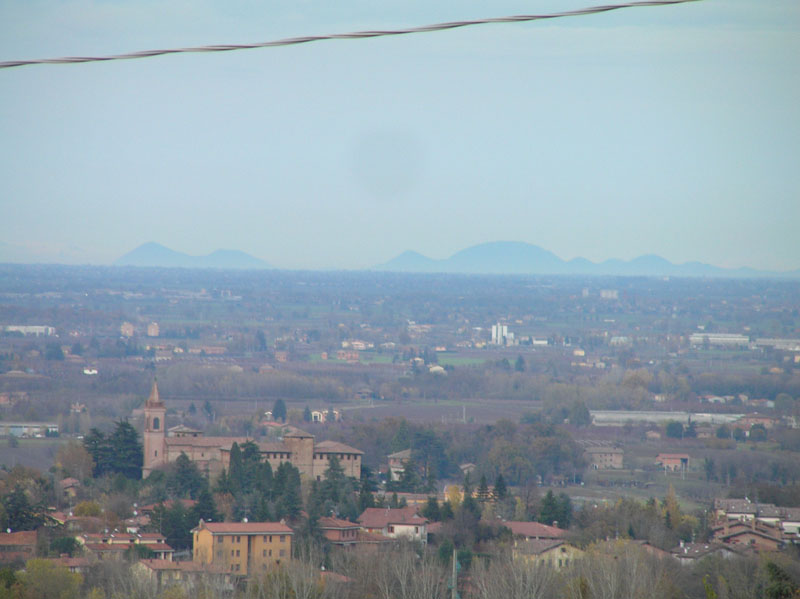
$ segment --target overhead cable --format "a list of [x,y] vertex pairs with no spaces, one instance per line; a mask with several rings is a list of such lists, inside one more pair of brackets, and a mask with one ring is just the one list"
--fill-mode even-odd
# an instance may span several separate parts
[[520,15],[448,22],[401,29],[363,31],[339,34],[315,35],[282,39],[265,42],[248,44],[229,44],[140,51],[122,54],[101,56],[85,56],[5,61],[0,63],[0,68],[8,68],[41,64],[66,64],[123,60],[146,58],[170,54],[212,52],[220,52],[271,47],[294,45],[326,40],[359,39],[432,32],[485,24],[516,23],[602,13],[627,8],[671,5],[699,1],[697,0],[650,0],[646,1],[605,5],[554,13],[535,15]]

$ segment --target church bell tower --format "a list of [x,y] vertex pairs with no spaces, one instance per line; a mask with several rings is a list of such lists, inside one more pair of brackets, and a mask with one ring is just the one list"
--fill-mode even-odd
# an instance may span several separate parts
[[165,424],[166,407],[160,399],[156,380],[154,380],[150,395],[145,405],[144,412],[144,431],[143,436],[144,448],[144,459],[142,475],[145,479],[155,467],[166,463]]

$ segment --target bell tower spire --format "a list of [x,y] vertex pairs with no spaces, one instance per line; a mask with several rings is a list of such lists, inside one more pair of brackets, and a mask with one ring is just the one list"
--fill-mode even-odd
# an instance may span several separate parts
[[148,476],[153,469],[162,464],[166,463],[165,422],[166,408],[164,403],[160,398],[156,379],[154,379],[150,394],[144,408],[144,431],[143,435],[144,451],[143,478]]

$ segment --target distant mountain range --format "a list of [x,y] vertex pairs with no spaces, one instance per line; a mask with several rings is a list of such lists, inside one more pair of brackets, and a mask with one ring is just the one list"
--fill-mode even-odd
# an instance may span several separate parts
[[[800,269],[782,272],[757,270],[748,268],[727,269],[698,262],[674,264],[657,255],[644,255],[629,261],[611,259],[596,263],[581,257],[566,261],[549,251],[529,243],[501,241],[480,244],[466,248],[445,259],[433,259],[414,251],[406,251],[391,260],[370,269],[376,271],[423,273],[582,275],[710,277],[751,278],[800,278]],[[121,266],[239,269],[269,269],[274,267],[260,259],[238,250],[217,250],[205,256],[193,256],[173,250],[151,241],[140,246],[116,260],[113,265]]]
[[272,267],[264,261],[239,250],[217,250],[205,256],[194,256],[173,250],[154,242],[150,242],[142,245],[121,257],[112,264],[116,266],[201,268],[232,269],[268,269]]
[[386,263],[376,266],[372,270],[402,272],[486,274],[604,275],[641,276],[731,277],[736,278],[771,277],[800,278],[800,269],[786,272],[760,271],[748,268],[727,269],[698,262],[689,262],[682,264],[674,264],[657,255],[644,255],[629,261],[611,259],[596,264],[582,257],[566,261],[549,251],[529,243],[501,241],[479,244],[460,251],[445,259],[439,260],[430,258],[414,251],[406,251]]

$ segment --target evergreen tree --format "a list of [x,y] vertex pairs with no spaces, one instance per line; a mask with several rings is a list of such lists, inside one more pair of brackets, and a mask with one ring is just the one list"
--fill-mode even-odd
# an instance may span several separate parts
[[515,365],[515,371],[520,372],[524,372],[526,367],[525,361],[522,355],[520,354],[516,360]]
[[303,413],[303,418],[304,422],[306,422],[310,423],[312,420],[312,414],[310,408],[306,406]]
[[560,507],[551,489],[550,491],[549,489],[542,501],[539,516],[539,522],[550,525],[555,521],[557,521],[560,515]]
[[571,501],[568,495],[562,492],[559,495],[557,499],[557,516],[556,521],[558,522],[558,526],[565,529],[569,527],[571,523],[573,510]]
[[212,495],[207,486],[200,491],[197,497],[197,502],[191,509],[193,525],[196,525],[202,519],[207,522],[215,522],[220,520]]
[[185,453],[181,452],[167,476],[166,483],[167,488],[173,497],[182,498],[190,498],[195,499],[198,495],[207,485],[207,481],[200,472],[196,464],[188,458]]
[[130,479],[140,479],[142,474],[143,458],[143,448],[136,430],[126,419],[115,423],[115,429],[108,439],[112,453],[112,470]]
[[24,489],[19,485],[15,485],[11,492],[6,495],[2,498],[2,502],[3,512],[0,516],[3,530],[10,528],[13,531],[18,531],[33,530],[37,528],[42,524],[43,520],[42,516],[35,510],[28,497]]
[[85,448],[91,456],[94,464],[93,472],[93,476],[98,477],[103,475],[111,471],[112,463],[112,457],[111,448],[104,434],[95,428],[92,428],[84,438],[83,443]]
[[154,508],[152,521],[157,522],[161,533],[166,537],[166,542],[176,550],[186,549],[191,546],[191,529],[197,524],[192,522],[194,515],[187,510],[181,501],[174,501],[170,508],[167,509],[162,503]]
[[452,508],[452,504],[448,501],[444,501],[440,508],[440,516],[442,521],[452,520],[454,517],[454,512]]
[[431,521],[435,522],[441,520],[441,514],[438,502],[435,497],[428,497],[427,501],[421,512],[421,515]]
[[272,412],[273,418],[276,421],[281,420],[279,421],[285,422],[287,417],[287,411],[285,403],[283,399],[279,399],[275,401]]
[[508,493],[506,484],[502,474],[498,474],[495,481],[494,488],[494,493],[496,498],[500,501],[504,500],[507,496]]
[[489,493],[488,484],[485,475],[481,475],[479,485],[477,491],[477,495],[478,499],[481,503],[485,503],[489,498]]
[[397,485],[398,491],[416,493],[420,486],[420,480],[416,463],[413,459],[409,459],[405,464]]
[[228,477],[229,481],[229,485],[234,495],[238,495],[243,490],[244,476],[244,470],[242,456],[240,448],[237,442],[233,442],[230,452]]
[[298,469],[289,463],[284,461],[279,467],[276,473],[276,492],[278,488],[278,483],[280,480],[280,494],[276,499],[276,518],[287,517],[290,519],[296,519],[302,509],[301,488],[300,474]]

